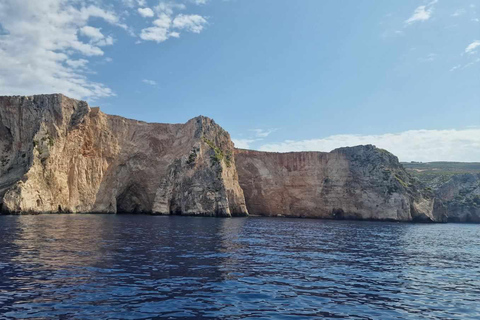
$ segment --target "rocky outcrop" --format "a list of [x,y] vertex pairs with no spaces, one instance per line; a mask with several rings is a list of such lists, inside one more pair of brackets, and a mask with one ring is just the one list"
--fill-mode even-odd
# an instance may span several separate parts
[[411,162],[403,164],[406,169],[418,182],[435,195],[436,201],[435,211],[443,211],[448,217],[448,221],[453,222],[471,222],[480,223],[480,163],[456,162]]
[[471,222],[480,223],[480,174],[461,174],[452,176],[447,182],[441,185],[434,191],[437,198],[442,201],[447,212],[449,222]]
[[248,214],[242,190],[239,185],[232,145],[229,134],[207,117],[198,117],[183,124],[169,124],[147,123],[104,114],[97,108],[91,108],[84,102],[55,94],[26,97],[0,97],[0,200],[2,213],[40,212],[96,212],[113,213],[117,212],[227,216]]
[[272,153],[237,149],[235,154],[241,186],[244,190],[247,206],[251,214],[271,216],[292,216],[337,219],[357,219],[407,221],[445,221],[445,214],[438,209],[434,215],[435,202],[432,195],[420,190],[395,157],[386,151],[370,145],[338,149],[329,153],[315,152]]

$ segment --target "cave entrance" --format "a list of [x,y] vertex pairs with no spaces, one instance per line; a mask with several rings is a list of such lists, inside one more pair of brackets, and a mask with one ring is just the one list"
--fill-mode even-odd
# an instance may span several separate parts
[[151,212],[149,203],[148,196],[144,191],[145,189],[136,184],[131,184],[118,196],[116,200],[117,206],[117,213],[147,213]]

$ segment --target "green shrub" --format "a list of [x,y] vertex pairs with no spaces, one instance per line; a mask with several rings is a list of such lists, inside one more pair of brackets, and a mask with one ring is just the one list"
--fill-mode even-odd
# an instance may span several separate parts
[[195,150],[193,150],[190,154],[188,160],[187,159],[187,164],[193,164],[195,161],[197,157],[197,154]]
[[397,174],[394,175],[396,179],[403,187],[408,188],[408,184],[402,180],[400,176]]
[[224,155],[221,149],[216,146],[212,141],[204,137],[203,140],[214,152],[214,154],[215,155],[211,156],[211,161],[212,159],[213,163],[217,163],[219,164],[224,159]]
[[231,167],[232,163],[233,155],[231,150],[227,150],[229,151],[226,151],[225,160],[226,165],[229,169]]

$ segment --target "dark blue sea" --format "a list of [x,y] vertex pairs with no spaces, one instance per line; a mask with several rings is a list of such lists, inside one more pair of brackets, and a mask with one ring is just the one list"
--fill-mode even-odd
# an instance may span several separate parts
[[268,218],[232,218],[158,217],[142,215],[41,215],[37,216],[0,216],[0,319],[152,319],[156,318],[287,319],[330,318],[375,319],[480,319],[480,225],[462,224],[420,224]]

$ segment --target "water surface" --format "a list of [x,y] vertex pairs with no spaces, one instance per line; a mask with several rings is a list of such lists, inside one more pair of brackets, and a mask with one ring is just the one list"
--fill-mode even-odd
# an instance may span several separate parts
[[179,318],[212,318],[299,319],[318,317],[371,319],[480,318],[480,226],[465,224],[417,224],[265,218],[240,218],[230,219],[120,215],[41,215],[37,216],[0,216],[0,318],[124,319]]

